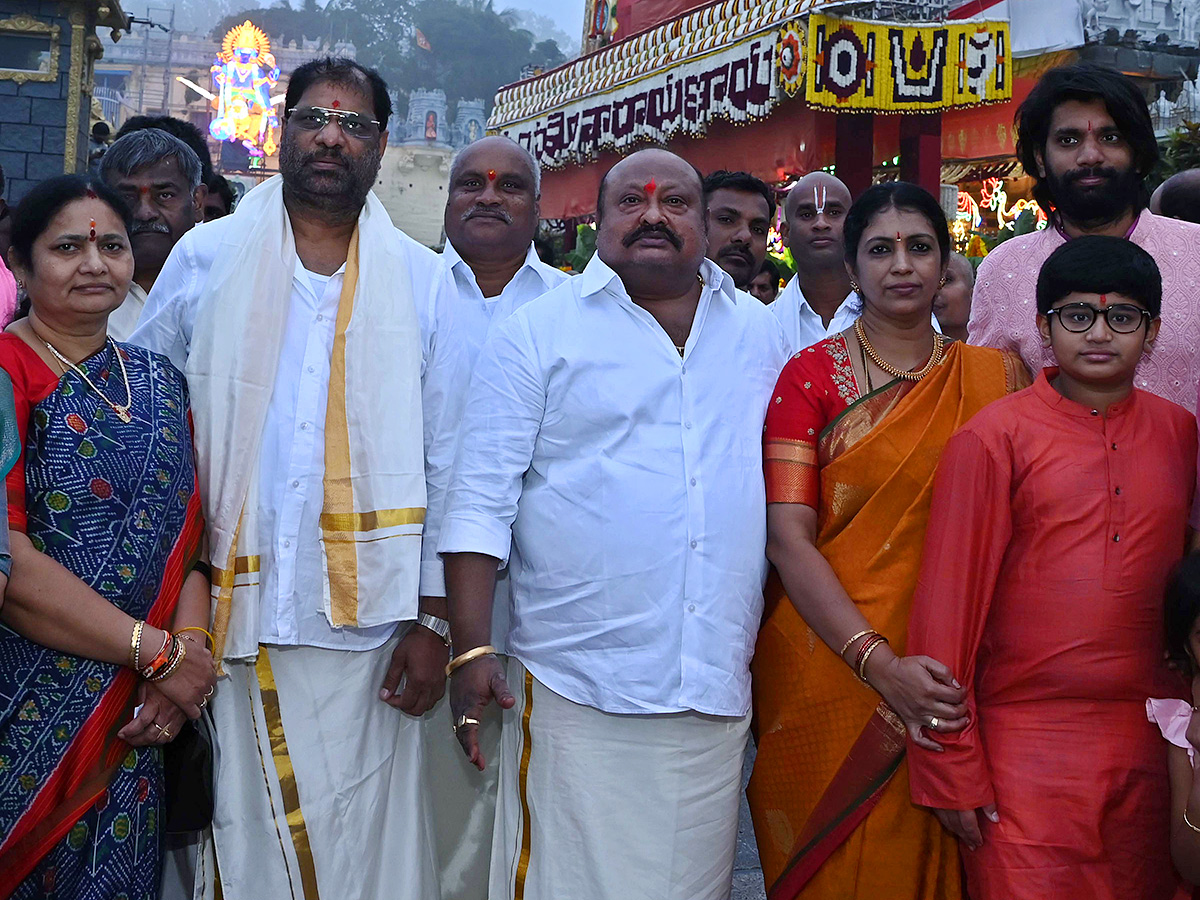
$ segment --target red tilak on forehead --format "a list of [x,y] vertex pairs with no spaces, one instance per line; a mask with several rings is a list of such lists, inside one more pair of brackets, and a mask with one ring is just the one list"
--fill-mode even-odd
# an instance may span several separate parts
[[340,101],[336,99],[334,101],[333,99],[331,106],[334,110],[340,108]]
[[494,181],[498,175],[494,169],[489,169],[487,173],[487,178],[488,176],[489,181]]
[[1093,130],[1092,122],[1088,119],[1087,126],[1087,130],[1090,134]]
[[901,233],[897,231],[896,238],[897,242],[902,242],[903,238]]
[[87,197],[90,199],[97,199],[98,196],[94,189],[89,186],[86,191]]
[[1100,294],[1101,306],[1107,306],[1107,294]]
[[92,242],[96,242],[96,223],[94,219],[91,219],[88,240]]
[[652,175],[651,180],[644,185],[645,192],[651,194],[655,192],[657,185],[655,180]]

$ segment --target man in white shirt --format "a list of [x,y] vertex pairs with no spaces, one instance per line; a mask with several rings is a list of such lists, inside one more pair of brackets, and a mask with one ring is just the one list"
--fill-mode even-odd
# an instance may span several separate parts
[[[493,330],[474,369],[441,535],[455,647],[450,690],[459,741],[473,764],[486,767],[476,733],[486,705],[494,699],[505,711],[489,899],[598,900],[724,900],[730,892],[742,761],[750,706],[749,663],[762,610],[766,508],[761,463],[761,423],[788,349],[778,321],[705,256],[705,215],[700,173],[667,150],[643,150],[622,160],[604,177],[598,197],[597,253],[582,274],[526,305]],[[507,676],[489,644],[495,572],[507,562],[511,570],[512,599]]]
[[[507,137],[483,137],[462,150],[452,161],[444,223],[447,240],[442,256],[444,271],[443,290],[428,299],[425,329],[427,367],[423,382],[428,510],[423,543],[421,590],[424,608],[444,607],[445,587],[442,562],[435,551],[472,369],[490,328],[515,310],[568,279],[567,274],[542,262],[532,246],[539,220],[540,168],[529,152]],[[497,783],[496,767],[480,772],[471,767],[452,738],[450,704],[444,698],[424,720],[428,735],[426,779],[434,788],[434,817],[443,900],[476,900],[486,896]],[[493,645],[502,648],[508,621],[508,579],[503,572],[496,585]],[[490,716],[483,723],[480,739],[492,753],[499,746],[500,716]]]
[[793,352],[798,352],[851,326],[861,313],[861,303],[851,290],[849,274],[845,266],[843,232],[844,220],[852,202],[849,190],[838,178],[825,172],[817,171],[804,176],[790,190],[784,204],[784,219],[780,235],[791,251],[797,272],[770,307],[783,325]]
[[384,151],[391,105],[382,78],[350,60],[323,58],[298,67],[289,80],[280,158],[281,173],[246,194],[235,213],[188,233],[176,247],[155,284],[134,342],[168,355],[188,375],[213,574],[215,654],[224,670],[212,706],[220,739],[213,829],[224,896],[439,900],[420,716],[442,695],[447,654],[440,623],[418,608],[421,524],[426,510],[421,420],[421,335],[417,305],[439,289],[442,270],[437,256],[396,231],[371,189]]
[[125,301],[108,318],[108,333],[114,340],[125,341],[133,333],[144,307],[147,296],[172,249],[182,236],[202,220],[207,189],[201,182],[202,164],[195,152],[182,141],[165,131],[153,127],[128,133],[113,143],[102,156],[99,176],[122,197],[134,215],[130,238],[135,261],[134,277]]

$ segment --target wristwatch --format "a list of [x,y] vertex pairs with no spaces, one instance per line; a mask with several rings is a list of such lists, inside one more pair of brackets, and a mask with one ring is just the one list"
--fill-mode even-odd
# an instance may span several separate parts
[[426,628],[438,635],[447,647],[451,646],[450,635],[450,624],[447,620],[425,613],[419,613],[417,620],[417,624]]

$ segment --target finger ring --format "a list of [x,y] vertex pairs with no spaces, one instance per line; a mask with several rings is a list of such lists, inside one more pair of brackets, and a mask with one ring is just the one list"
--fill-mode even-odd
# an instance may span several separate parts
[[940,721],[937,717],[930,717],[929,727],[932,729],[937,729]]
[[152,722],[151,725],[156,728],[161,732],[164,731],[164,727],[158,724],[159,723]]
[[459,729],[471,725],[477,726],[480,724],[479,720],[467,716],[463,714],[456,723],[452,725],[453,732],[457,735]]
[[206,699],[212,696],[215,691],[215,685],[209,687],[209,689],[204,696]]
[[203,709],[207,706],[208,699],[207,695],[201,698],[199,705],[199,709]]
[[171,735],[171,731],[167,728],[162,728],[160,729],[162,737],[170,739]]

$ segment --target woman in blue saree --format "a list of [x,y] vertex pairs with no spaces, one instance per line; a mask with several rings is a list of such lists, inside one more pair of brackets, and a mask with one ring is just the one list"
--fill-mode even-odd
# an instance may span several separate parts
[[107,316],[125,299],[133,269],[126,207],[105,186],[76,176],[62,176],[37,185],[15,211],[10,265],[30,295],[31,313],[0,336],[0,365],[11,380],[19,452],[7,479],[12,569],[0,615],[0,898],[156,899],[162,860],[162,745],[178,735],[187,718],[197,718],[215,684],[215,669],[204,639],[209,595],[207,568],[200,562],[202,531],[184,378],[165,358],[106,337]]

